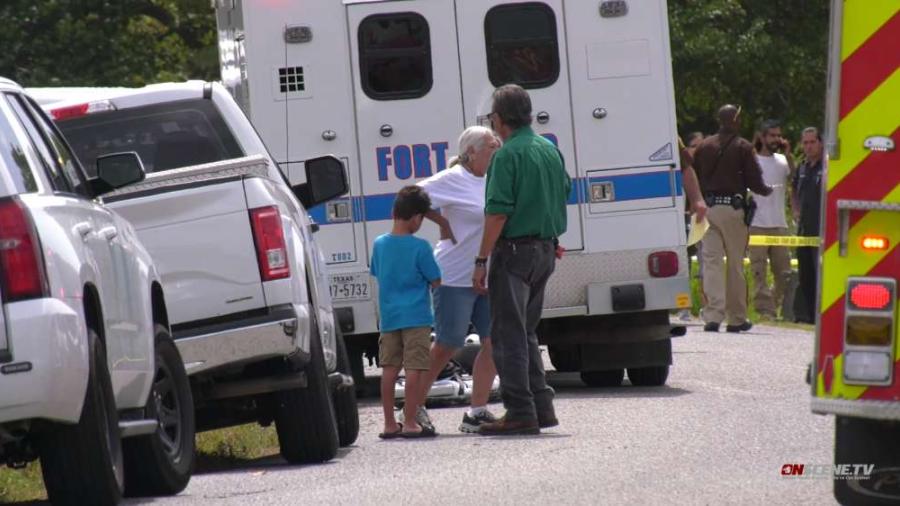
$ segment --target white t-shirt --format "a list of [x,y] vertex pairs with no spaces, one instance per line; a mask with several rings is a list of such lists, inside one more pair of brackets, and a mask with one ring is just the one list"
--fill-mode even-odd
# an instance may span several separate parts
[[762,156],[757,154],[757,159],[762,170],[763,181],[774,189],[770,196],[762,196],[754,193],[753,196],[757,203],[757,209],[751,226],[770,228],[787,227],[785,215],[785,195],[790,171],[786,156],[776,153],[771,156]]
[[433,208],[440,208],[442,214],[449,222],[457,241],[455,245],[449,240],[440,240],[434,248],[434,254],[442,272],[442,285],[457,287],[471,287],[474,268],[474,261],[480,249],[484,224],[485,189],[486,183],[484,177],[476,177],[459,164],[418,183],[430,196]]

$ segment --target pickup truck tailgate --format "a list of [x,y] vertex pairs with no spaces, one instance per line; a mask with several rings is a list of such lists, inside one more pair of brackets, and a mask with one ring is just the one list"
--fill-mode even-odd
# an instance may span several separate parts
[[104,201],[133,225],[140,239],[155,261],[163,282],[170,324],[206,324],[212,318],[234,315],[266,307],[243,184],[243,177],[266,174],[266,161],[259,156],[238,159],[149,174],[143,182],[120,189],[105,196]]

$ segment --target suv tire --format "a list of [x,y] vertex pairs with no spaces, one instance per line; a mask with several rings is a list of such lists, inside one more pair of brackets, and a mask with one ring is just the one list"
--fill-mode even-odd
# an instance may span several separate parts
[[52,423],[38,440],[38,445],[44,482],[50,500],[53,504],[74,505],[90,504],[99,506],[117,504],[121,499],[124,481],[122,445],[118,425],[118,415],[104,347],[96,332],[88,328],[89,375],[80,420],[76,425]]
[[[343,448],[354,443],[358,437],[359,429],[359,416],[355,385],[347,387],[339,386],[334,393],[334,405],[339,437],[339,445]],[[337,371],[343,374],[352,376],[351,366],[341,330],[336,328],[337,366]]]
[[339,444],[338,432],[330,387],[327,375],[321,341],[316,320],[312,319],[311,326],[313,330],[310,340],[311,357],[306,369],[307,387],[287,390],[275,393],[274,417],[282,458],[293,464],[319,463],[329,461],[336,456]]
[[152,389],[145,410],[145,416],[159,421],[160,425],[154,434],[125,439],[123,443],[125,462],[125,493],[130,496],[174,495],[184,490],[190,479],[195,459],[195,416],[191,388],[182,359],[168,331],[164,326],[157,324],[155,328],[155,372]]
[[633,386],[661,386],[665,384],[669,373],[669,365],[663,366],[648,367],[636,368],[628,368],[628,374],[629,380]]

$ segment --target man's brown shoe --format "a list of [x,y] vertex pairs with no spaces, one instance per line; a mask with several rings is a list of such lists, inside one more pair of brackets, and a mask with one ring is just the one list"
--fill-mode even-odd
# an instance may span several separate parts
[[505,416],[495,422],[482,424],[479,430],[479,434],[491,436],[518,435],[535,435],[540,433],[540,429],[537,420],[508,420]]

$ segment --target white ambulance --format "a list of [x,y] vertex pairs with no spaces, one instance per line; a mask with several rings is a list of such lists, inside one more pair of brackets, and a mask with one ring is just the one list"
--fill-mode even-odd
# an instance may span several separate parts
[[[214,0],[218,25],[222,80],[249,116],[284,171],[293,179],[303,177],[302,160],[324,153],[336,154],[345,163],[351,182],[351,194],[311,210],[331,270],[331,291],[358,374],[362,372],[362,353],[372,357],[377,350],[377,300],[368,269],[373,239],[390,230],[392,201],[397,190],[446,168],[461,130],[475,124],[487,125],[493,89],[508,82],[518,83],[530,92],[534,109],[534,130],[559,146],[574,184],[568,203],[568,232],[560,238],[567,251],[549,284],[540,336],[557,371],[579,371],[589,385],[619,385],[627,368],[632,385],[662,385],[666,380],[671,359],[669,310],[690,305],[683,213],[684,204],[678,155],[666,0],[548,0],[529,2],[494,0]],[[421,234],[436,242],[438,229],[427,225]]]

